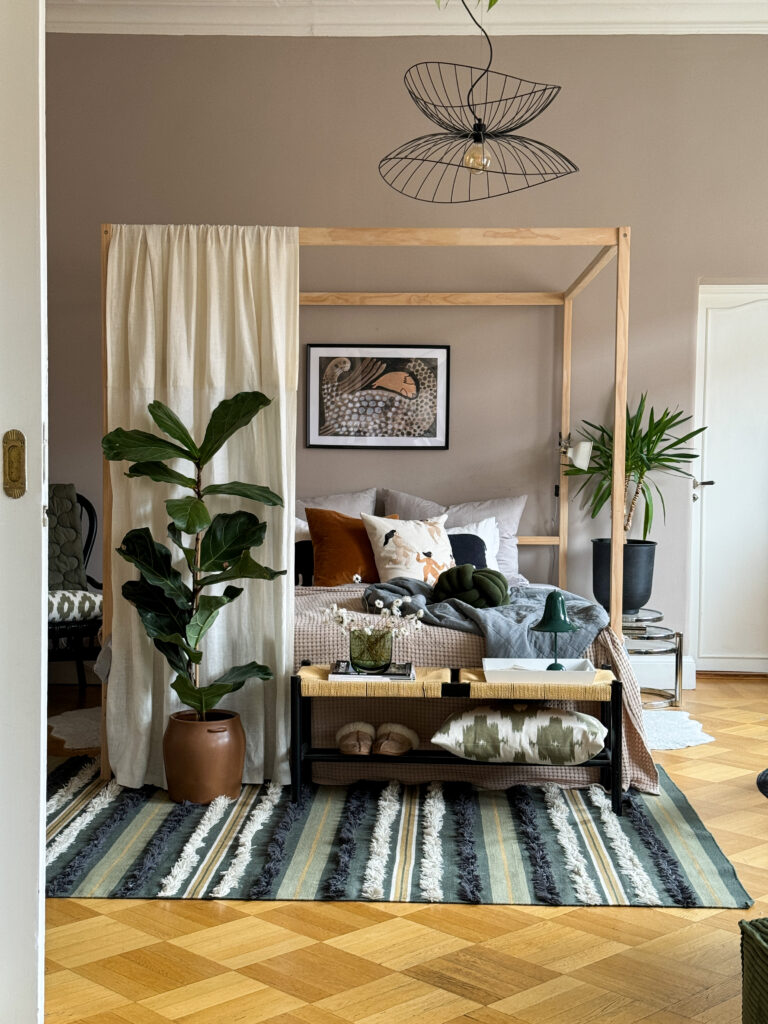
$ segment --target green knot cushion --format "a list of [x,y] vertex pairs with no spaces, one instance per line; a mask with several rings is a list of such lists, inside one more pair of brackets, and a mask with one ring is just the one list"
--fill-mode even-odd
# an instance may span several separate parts
[[433,591],[433,601],[438,602],[454,598],[458,599],[476,608],[489,608],[509,604],[509,586],[506,577],[499,571],[487,568],[477,569],[470,563],[449,568],[439,575]]

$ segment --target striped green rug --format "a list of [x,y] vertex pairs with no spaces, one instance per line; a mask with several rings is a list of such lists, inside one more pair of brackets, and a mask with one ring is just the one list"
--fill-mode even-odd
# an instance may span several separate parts
[[514,787],[506,791],[479,791],[466,784],[434,782],[426,786],[375,783],[307,788],[298,804],[290,803],[288,787],[244,786],[238,801],[219,798],[209,806],[172,804],[164,791],[153,787],[131,790],[98,780],[95,762],[73,757],[49,775],[47,863],[47,896],[271,899],[276,900],[368,900],[461,903],[579,905],[639,905],[693,907],[747,907],[752,903],[731,866],[682,793],[661,769],[661,795],[628,794],[620,819],[611,812],[609,799],[599,787],[570,792],[556,787]]

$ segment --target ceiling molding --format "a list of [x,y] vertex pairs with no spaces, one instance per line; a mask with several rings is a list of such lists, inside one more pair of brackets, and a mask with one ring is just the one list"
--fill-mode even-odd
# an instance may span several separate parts
[[[158,3],[146,0],[47,0],[47,31],[67,33],[290,36],[407,36],[468,35],[476,32],[456,0],[439,12],[432,0],[162,0]],[[641,0],[596,0],[585,2],[575,0],[502,0],[485,18],[485,24],[494,35],[725,34],[768,34],[768,3],[764,0],[670,0],[666,3]]]

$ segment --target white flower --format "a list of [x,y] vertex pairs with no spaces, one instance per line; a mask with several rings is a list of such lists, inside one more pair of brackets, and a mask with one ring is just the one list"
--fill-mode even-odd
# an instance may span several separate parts
[[375,607],[379,609],[381,609],[384,607],[383,602],[380,598],[375,601]]
[[353,582],[354,583],[358,584],[362,582],[362,578],[360,574],[356,573],[357,574],[354,574],[352,578]]

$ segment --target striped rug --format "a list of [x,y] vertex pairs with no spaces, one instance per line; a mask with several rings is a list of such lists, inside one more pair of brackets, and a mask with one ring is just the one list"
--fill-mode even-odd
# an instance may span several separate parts
[[601,788],[567,791],[554,786],[512,788],[506,791],[479,791],[462,782],[407,786],[394,782],[306,788],[298,804],[291,804],[287,787],[245,785],[237,801],[219,798],[209,806],[172,804],[164,791],[153,787],[131,790],[98,780],[96,762],[72,757],[49,776],[47,863],[47,895],[60,897],[221,898],[272,900],[358,900],[461,903],[579,905],[641,905],[683,907],[748,907],[751,903],[734,870],[681,792],[660,768],[661,794],[654,797],[632,792],[626,796],[622,818],[614,815]]

